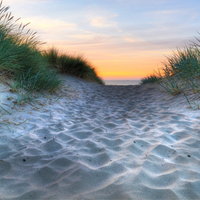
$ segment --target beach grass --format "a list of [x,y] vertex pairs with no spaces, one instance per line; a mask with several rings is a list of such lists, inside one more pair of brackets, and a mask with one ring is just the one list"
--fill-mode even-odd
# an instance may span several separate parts
[[[142,84],[149,83],[153,82],[154,80],[159,80],[160,81],[154,81],[157,82],[161,86],[168,92],[174,95],[178,94],[183,93],[185,97],[191,108],[198,108],[199,110],[199,104],[195,102],[191,102],[189,99],[188,93],[193,93],[195,94],[200,92],[200,51],[199,49],[200,45],[197,43],[193,43],[188,46],[187,46],[182,49],[177,49],[177,52],[173,51],[173,55],[166,57],[167,61],[163,62],[163,68],[159,69],[156,75],[143,78],[142,80]],[[200,42],[198,39],[197,38],[198,42]],[[191,105],[193,104],[194,106]]]
[[59,71],[57,72],[64,74],[68,74],[82,79],[100,84],[104,84],[103,80],[99,78],[94,67],[92,67],[90,63],[85,59],[81,56],[75,56],[59,53],[59,50],[58,50],[54,47],[43,52],[43,55],[46,59],[51,65],[53,67]]
[[200,88],[199,76],[200,74],[200,65],[199,60],[200,52],[197,46],[192,45],[188,47],[186,47],[183,49],[178,49],[176,53],[175,51],[172,56],[168,57],[167,56],[167,61],[165,62],[165,66],[163,69],[164,74],[164,78],[166,78],[167,82],[173,84],[171,85],[175,85],[175,88],[180,88],[178,89],[184,88],[190,90],[194,92],[199,92]]
[[43,43],[38,40],[36,36],[36,32],[31,32],[30,30],[26,30],[26,26],[29,24],[17,24],[18,20],[14,20],[14,18],[11,13],[8,12],[9,7],[2,7],[2,3],[1,1],[0,22],[0,75],[6,77],[14,81],[13,87],[18,88],[22,88],[28,90],[29,92],[34,91],[48,90],[52,90],[56,88],[60,85],[60,81],[57,74],[56,75],[55,70],[53,70],[48,67],[49,63],[45,60],[40,51],[39,46]]
[[152,83],[157,83],[162,80],[162,79],[163,78],[158,76],[154,74],[143,78],[142,77],[140,84],[143,85],[141,84]]
[[15,20],[11,12],[9,12],[9,6],[2,6],[2,0],[0,3],[0,76],[12,83],[10,86],[12,87],[14,91],[19,89],[23,89],[27,91],[26,93],[29,97],[32,92],[39,92],[43,90],[49,91],[53,91],[57,89],[62,83],[59,77],[58,72],[76,76],[80,78],[98,83],[103,84],[103,82],[97,75],[94,68],[90,67],[88,63],[81,57],[75,57],[64,55],[59,56],[56,50],[52,49],[49,51],[41,51],[41,45],[45,43],[40,41],[36,35],[36,33],[27,28],[28,24],[20,24],[19,21],[20,19]]

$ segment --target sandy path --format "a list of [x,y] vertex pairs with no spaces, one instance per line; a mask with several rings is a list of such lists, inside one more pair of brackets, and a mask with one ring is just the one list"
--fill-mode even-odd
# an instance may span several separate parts
[[148,199],[168,199],[172,200],[179,199],[200,199],[200,156],[199,152],[200,146],[200,112],[187,109],[187,102],[181,95],[174,97],[161,92],[154,86],[102,86],[85,82],[68,76],[65,83],[69,87],[62,90],[63,95],[56,103],[43,97],[38,100],[46,105],[34,110],[32,105],[16,108],[9,120],[14,121],[16,117],[22,120],[29,119],[19,126],[11,125],[10,130],[6,126],[1,126],[0,137],[0,199],[129,199],[133,200]]

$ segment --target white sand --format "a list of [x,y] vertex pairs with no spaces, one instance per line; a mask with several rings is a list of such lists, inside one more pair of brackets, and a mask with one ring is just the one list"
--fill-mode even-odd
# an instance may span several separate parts
[[[136,200],[150,199],[155,200],[159,199],[182,200],[200,199],[200,110],[195,111],[188,109],[188,105],[183,95],[173,96],[159,91],[157,87],[149,85],[141,86],[103,86],[86,82],[70,77],[63,77],[65,85],[58,94],[49,96],[45,94],[38,99],[33,106],[29,104],[18,106],[12,109],[14,100],[17,95],[12,93],[2,84],[0,88],[1,93],[0,100],[2,106],[13,114],[1,116],[0,121],[4,121],[7,125],[0,125],[0,199],[45,199],[68,200],[72,199],[93,200],[117,199]],[[61,99],[57,98],[62,94]],[[21,124],[24,120],[28,120]]]

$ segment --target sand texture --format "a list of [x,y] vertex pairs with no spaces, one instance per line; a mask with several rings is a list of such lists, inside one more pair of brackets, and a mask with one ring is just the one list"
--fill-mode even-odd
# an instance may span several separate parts
[[182,95],[172,96],[158,90],[158,86],[151,85],[139,86],[103,86],[86,82],[70,77],[63,77],[65,86],[56,94],[44,94],[36,99],[34,104],[17,105],[13,108],[13,100],[18,97],[1,84],[1,105],[12,114],[6,114],[1,117],[0,132],[0,200],[15,199],[76,200],[104,200],[108,199],[119,200],[142,200],[148,199],[185,200],[200,199],[200,111],[188,109],[187,101]]

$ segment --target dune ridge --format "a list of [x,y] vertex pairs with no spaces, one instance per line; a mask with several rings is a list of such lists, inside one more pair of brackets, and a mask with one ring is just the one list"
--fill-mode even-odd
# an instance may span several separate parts
[[132,200],[151,199],[168,199],[172,200],[181,199],[200,199],[200,175],[199,171],[200,163],[199,149],[200,145],[200,111],[187,108],[187,102],[182,95],[172,96],[160,91],[160,87],[155,85],[129,86],[107,86],[90,83],[68,76],[61,76],[66,85],[56,94],[49,96],[45,94],[38,98],[33,105],[28,104],[16,106],[12,109],[16,94],[12,94],[5,86],[1,84],[1,103],[12,115],[5,114],[0,121],[10,122],[7,127],[1,123],[0,140],[0,199],[88,199],[128,199]]

